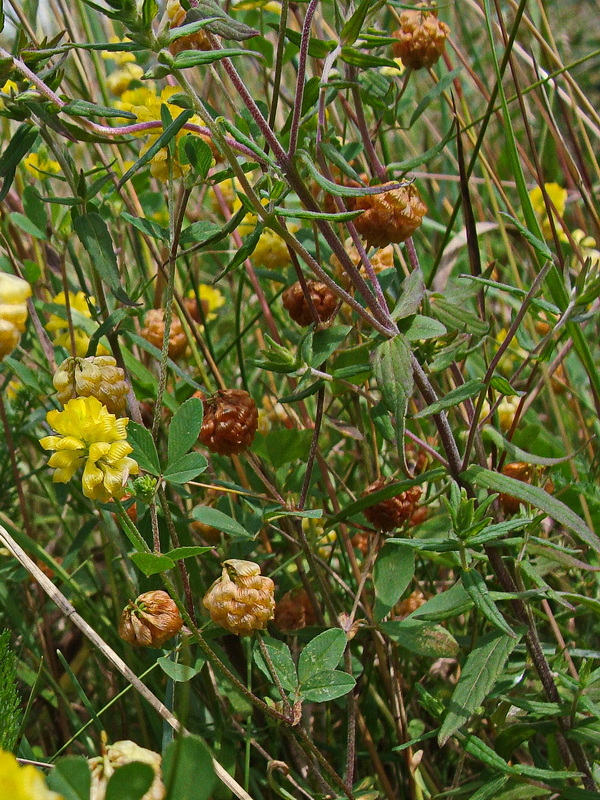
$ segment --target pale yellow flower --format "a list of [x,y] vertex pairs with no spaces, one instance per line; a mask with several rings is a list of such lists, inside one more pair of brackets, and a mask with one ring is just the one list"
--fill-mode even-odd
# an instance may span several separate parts
[[400,76],[405,72],[406,68],[401,58],[395,58],[391,60],[393,60],[396,65],[396,67],[387,66],[381,67],[379,71],[383,75],[394,77]]
[[106,84],[110,92],[115,95],[120,96],[129,89],[130,84],[134,81],[140,80],[144,73],[143,68],[134,63],[126,63],[123,67],[113,72],[107,77]]
[[580,229],[577,229],[572,232],[572,238],[578,246],[583,260],[591,262],[591,267],[596,268],[600,266],[600,250],[596,249],[596,241],[593,237],[586,235],[584,231]]
[[274,0],[240,0],[234,5],[233,10],[253,10],[257,9],[259,10],[270,11],[279,15],[281,15],[282,4]]
[[[544,238],[548,239],[552,239],[552,230],[549,218],[547,212],[541,187],[538,186],[529,192],[529,194],[533,208],[540,222]],[[545,191],[556,210],[558,217],[563,218],[566,207],[567,191],[558,184],[553,182],[544,184]],[[556,217],[553,212],[556,231],[558,236],[561,241],[567,241],[567,238]]]
[[62,172],[58,162],[34,152],[29,154],[23,161],[24,165],[28,172],[38,179],[40,179]]
[[[135,57],[134,53],[123,51],[102,51],[101,55],[103,59],[114,61],[119,67],[135,61]],[[122,39],[115,35],[114,35],[109,38],[109,43],[113,44],[120,43],[131,43],[131,40],[126,37]]]
[[[71,350],[71,340],[67,321],[56,315],[52,314],[44,327],[49,333],[54,334],[53,343],[57,346],[61,346],[68,350]],[[95,300],[93,296],[86,299],[86,295],[81,291],[76,294],[69,291],[69,302],[70,308],[88,319],[92,317],[88,302],[93,304]],[[75,324],[74,329],[75,346],[76,350],[75,355],[79,357],[85,357],[90,343],[90,336]],[[63,290],[50,301],[57,305],[65,305],[65,293]],[[97,355],[106,355],[110,352],[100,343],[97,349]]]
[[26,301],[31,295],[31,287],[26,281],[12,274],[0,273],[0,359],[9,354],[17,345],[24,330],[28,312]]
[[47,464],[54,468],[53,481],[63,483],[70,481],[79,467],[83,466],[82,487],[85,496],[103,502],[123,496],[129,475],[139,473],[138,463],[129,456],[133,449],[126,440],[127,418],[116,418],[96,397],[77,397],[67,402],[63,411],[53,410],[47,413],[46,419],[51,428],[59,435],[50,435],[39,440],[44,449],[54,451]]
[[62,796],[51,790],[47,787],[44,775],[40,770],[31,765],[20,766],[14,755],[4,751],[0,751],[0,797],[9,800],[63,800]]
[[509,431],[512,426],[516,412],[520,402],[520,398],[516,396],[505,396],[500,403],[497,410],[500,427],[503,432]]

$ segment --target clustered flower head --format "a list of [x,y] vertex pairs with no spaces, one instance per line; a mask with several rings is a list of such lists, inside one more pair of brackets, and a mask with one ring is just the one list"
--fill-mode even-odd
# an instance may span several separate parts
[[[555,182],[544,184],[544,191],[557,212],[552,211],[552,216],[558,237],[562,241],[567,241],[567,238],[558,221],[558,217],[562,218],[565,212],[568,191]],[[552,228],[550,220],[544,200],[544,193],[541,187],[537,186],[529,192],[530,199],[534,210],[539,220],[544,238],[548,239],[552,239]]]
[[450,32],[449,27],[437,18],[437,10],[428,8],[427,4],[420,4],[414,8],[402,10],[399,18],[400,28],[392,34],[397,40],[393,46],[393,52],[395,56],[400,58],[405,66],[414,69],[428,68],[437,62],[444,50],[446,40]]
[[134,601],[129,603],[122,612],[118,628],[119,636],[132,645],[158,648],[178,633],[184,624],[176,604],[170,596],[164,590],[154,590],[142,594]]
[[[199,284],[197,294],[201,304],[203,316],[205,321],[209,322],[217,317],[216,311],[224,305],[226,301],[222,294],[219,290],[208,284]],[[199,311],[195,292],[191,289],[184,302],[187,309],[194,321],[202,323],[202,317]]]
[[0,797],[10,800],[63,800],[62,796],[48,788],[43,773],[32,765],[20,766],[15,756],[8,752],[0,751]]
[[47,156],[37,152],[32,152],[22,161],[28,172],[37,179],[42,179],[49,176],[61,173],[60,165],[57,160],[52,159]]
[[54,451],[48,462],[54,469],[53,482],[65,483],[70,481],[79,467],[83,467],[82,486],[84,496],[103,502],[123,496],[129,475],[139,472],[138,464],[129,455],[133,449],[126,440],[127,418],[117,419],[96,397],[78,397],[68,401],[63,411],[53,410],[46,415],[47,422],[57,435],[45,436],[39,441],[44,449]]
[[154,780],[147,792],[143,795],[142,800],[163,800],[166,792],[162,779],[160,754],[142,747],[129,740],[121,740],[103,748],[103,754],[87,760],[91,771],[91,781],[90,800],[104,800],[108,783],[115,770],[127,764],[134,762],[148,764],[154,770]]
[[[401,243],[411,236],[421,224],[427,208],[413,183],[406,186],[379,193],[347,198],[348,210],[364,210],[363,214],[353,220],[356,230],[369,246],[383,248],[392,243]],[[386,184],[378,188],[385,188]]]
[[237,559],[231,559],[224,562],[221,577],[215,581],[205,596],[203,603],[208,610],[213,621],[230,632],[240,636],[252,635],[253,631],[265,629],[268,621],[273,618],[275,607],[273,579],[261,575],[259,565],[253,562]]
[[26,301],[31,295],[31,287],[26,281],[14,275],[0,272],[0,360],[10,353],[18,345],[21,335],[25,329],[28,311]]
[[70,357],[64,360],[58,368],[53,378],[53,385],[57,392],[58,401],[63,405],[76,396],[95,396],[112,414],[119,414],[124,411],[129,387],[125,379],[123,369],[116,366],[116,360],[111,356],[93,356],[88,358]]

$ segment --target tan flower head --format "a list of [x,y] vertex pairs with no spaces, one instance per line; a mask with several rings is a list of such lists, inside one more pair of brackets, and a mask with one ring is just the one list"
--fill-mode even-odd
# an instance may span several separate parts
[[274,583],[270,578],[261,575],[259,565],[253,562],[236,559],[231,559],[224,562],[221,577],[215,581],[205,596],[203,603],[208,610],[213,621],[230,632],[242,636],[250,635],[253,631],[266,628],[268,621],[273,618],[275,606],[274,595]]
[[164,590],[157,590],[144,593],[126,606],[121,615],[118,631],[121,638],[134,646],[141,646],[159,648],[169,639],[176,635],[184,624],[176,604]]

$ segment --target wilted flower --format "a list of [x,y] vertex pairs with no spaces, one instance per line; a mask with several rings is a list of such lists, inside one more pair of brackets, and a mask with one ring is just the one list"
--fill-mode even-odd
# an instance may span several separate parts
[[44,449],[55,451],[49,459],[49,466],[54,467],[53,482],[67,483],[71,479],[79,467],[83,465],[82,488],[85,496],[103,502],[123,496],[128,476],[139,471],[138,463],[129,456],[133,449],[126,440],[127,418],[118,419],[94,397],[79,397],[68,401],[63,411],[53,410],[47,413],[47,423],[60,435],[53,435],[42,438],[40,442]]
[[118,631],[121,638],[132,645],[159,648],[169,639],[176,635],[184,624],[176,604],[164,590],[156,590],[144,593],[126,606],[121,615]]
[[24,330],[28,312],[26,301],[31,295],[31,286],[24,280],[12,274],[0,272],[0,360],[11,352],[17,345]]
[[44,775],[41,771],[32,765],[20,766],[15,756],[8,752],[0,751],[0,797],[10,800],[63,800],[62,796],[51,790],[47,787]]
[[119,414],[124,411],[129,388],[122,369],[116,366],[116,360],[111,356],[94,356],[86,358],[69,357],[59,366],[53,378],[53,384],[59,400],[63,405],[76,396],[94,396],[112,413]]
[[158,753],[142,747],[129,740],[122,740],[103,748],[103,755],[87,759],[91,770],[91,783],[90,800],[104,800],[109,779],[118,768],[133,762],[138,762],[150,765],[155,773],[154,781],[149,789],[143,796],[141,800],[163,800],[166,790],[162,781],[161,768],[161,757]]
[[213,621],[230,632],[241,636],[250,635],[253,631],[266,628],[267,622],[274,617],[275,604],[274,597],[274,583],[270,578],[261,575],[259,565],[253,562],[236,559],[231,559],[224,562],[221,577],[215,581],[205,596],[203,603],[208,610]]
[[[364,210],[363,214],[353,220],[356,230],[369,246],[383,248],[392,243],[401,243],[411,236],[421,224],[427,209],[414,184],[375,194],[346,198],[349,210]],[[378,188],[384,188],[388,184],[384,184]]]
[[256,405],[252,398],[244,389],[221,389],[208,399],[203,399],[204,411],[204,416],[198,440],[212,452],[222,455],[231,455],[238,454],[250,447],[252,443],[258,427],[258,413]]

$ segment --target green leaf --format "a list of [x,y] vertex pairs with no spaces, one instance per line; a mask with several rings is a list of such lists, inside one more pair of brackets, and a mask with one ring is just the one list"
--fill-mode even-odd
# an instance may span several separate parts
[[372,55],[352,47],[344,46],[341,50],[341,59],[348,64],[363,69],[388,67],[397,70],[398,66],[393,60]]
[[167,746],[163,756],[162,766],[163,784],[169,788],[165,800],[209,800],[217,784],[217,780],[214,770],[212,756],[207,746],[199,736],[185,736],[174,741]]
[[123,211],[120,215],[122,219],[128,222],[144,234],[161,241],[168,241],[169,235],[168,229],[160,226],[155,222],[146,218],[140,217],[135,217],[127,212]]
[[405,420],[408,403],[414,387],[413,375],[411,363],[411,352],[403,336],[399,334],[381,344],[375,349],[372,360],[373,372],[377,385],[381,393],[384,404],[394,416],[396,441],[404,472],[410,474],[405,460],[404,441]]
[[203,553],[211,550],[213,548],[206,546],[182,546],[184,547],[179,547],[164,553],[164,555],[174,561],[181,560],[203,554]]
[[502,674],[509,656],[517,641],[497,631],[480,638],[467,658],[449,704],[449,708],[438,734],[439,745],[443,746],[451,736],[462,727],[491,691],[498,679]]
[[521,449],[508,440],[498,431],[490,425],[485,425],[482,430],[482,435],[484,439],[488,439],[494,443],[498,448],[505,451],[512,461],[521,461],[530,464],[545,466],[553,466],[571,461],[574,455],[570,454],[559,458],[552,458],[540,456]]
[[[180,406],[173,416],[169,425],[168,444],[168,463],[174,462],[190,450],[196,442],[201,428],[203,417],[203,403],[199,398],[191,397]],[[166,470],[169,471],[169,465]]]
[[38,128],[23,122],[15,132],[9,143],[0,157],[0,178],[4,178],[0,194],[0,202],[5,199],[9,191],[13,181],[17,166],[30,150],[36,141],[38,136]]
[[417,311],[425,295],[425,285],[423,275],[421,269],[415,269],[404,281],[402,285],[402,293],[391,315],[394,320],[397,320],[414,315]]
[[167,556],[152,553],[136,552],[131,555],[131,559],[142,573],[148,577],[152,575],[161,573],[174,568],[175,564],[173,560]]
[[338,670],[331,670],[317,673],[300,685],[300,696],[305,700],[313,702],[326,702],[344,695],[351,691],[356,684],[354,677],[345,672]]
[[133,448],[131,455],[137,462],[141,469],[154,475],[159,476],[161,471],[158,453],[151,432],[143,426],[133,421],[129,421],[127,431],[127,439]]
[[[500,775],[485,783],[483,786],[470,796],[469,800],[487,800],[490,798],[497,800],[501,797],[500,791],[504,785],[508,780],[508,776],[504,775]],[[532,787],[528,786],[527,788],[529,791]]]
[[344,24],[340,33],[340,41],[342,45],[352,45],[358,37],[365,19],[373,0],[361,0],[360,4],[348,20]]
[[[328,54],[334,50],[337,45],[336,40],[321,40],[310,36],[309,43],[308,52],[311,57],[321,59],[326,58]],[[301,33],[290,28],[286,28],[285,33],[286,38],[299,48],[301,43]],[[270,22],[269,26],[275,30],[279,31],[279,26]]]
[[431,103],[438,98],[452,84],[454,80],[462,71],[462,67],[459,67],[446,74],[436,83],[432,89],[427,92],[413,113],[408,126],[410,129]]
[[597,536],[573,510],[541,488],[530,485],[509,477],[472,464],[466,472],[462,473],[462,477],[468,482],[493,491],[508,494],[534,506],[571,530],[577,537],[588,545],[595,551],[600,553],[600,540]]
[[350,326],[332,326],[331,328],[315,331],[312,335],[312,353],[309,364],[318,368],[336,351],[348,335],[353,328]]
[[117,768],[110,778],[106,787],[105,800],[141,800],[144,796],[154,781],[155,773],[152,767],[148,763],[132,762]]
[[237,250],[235,254],[223,270],[218,274],[213,283],[216,283],[224,277],[228,273],[242,264],[252,255],[261,237],[264,227],[263,223],[258,223],[255,229],[247,236],[243,239],[242,246]]
[[[276,673],[283,688],[287,691],[295,692],[298,686],[298,678],[295,665],[289,648],[286,643],[265,636],[263,640],[270,657]],[[257,665],[266,676],[272,681],[271,673],[263,656],[260,649],[256,648],[254,655],[254,659]]]
[[381,630],[397,643],[402,648],[418,655],[434,658],[446,657],[455,658],[459,651],[458,643],[449,631],[441,625],[436,625],[418,620],[408,618],[404,620],[379,623]]
[[180,244],[183,249],[195,245],[203,245],[208,242],[215,240],[215,237],[220,236],[223,226],[202,220],[193,223],[183,230],[180,239]]
[[183,484],[194,479],[200,474],[206,470],[208,463],[205,457],[199,453],[193,452],[184,455],[167,465],[164,474],[165,481],[176,484]]
[[395,162],[389,165],[388,169],[396,172],[405,173],[409,172],[426,163],[443,151],[450,140],[454,138],[454,122],[448,131],[444,136],[441,141],[416,157],[399,162]]
[[275,207],[272,212],[278,216],[296,219],[325,220],[332,222],[340,222],[349,221],[354,219],[362,214],[362,210],[355,211],[335,212],[320,212],[295,209],[287,209],[279,207]]
[[214,527],[223,532],[239,538],[253,538],[251,534],[234,519],[228,515],[216,509],[206,506],[195,506],[192,512],[193,518],[207,525]]
[[252,37],[258,35],[258,31],[239,21],[234,19],[225,12],[219,3],[214,0],[197,0],[197,3],[190,10],[186,16],[185,21],[189,23],[197,20],[210,18],[212,21],[205,26],[212,33],[228,40],[241,41]]
[[113,291],[119,289],[121,283],[113,243],[106,222],[97,212],[90,213],[77,216],[73,221],[73,227],[89,256],[91,264],[101,278]]
[[477,379],[473,379],[451,391],[441,399],[431,404],[413,416],[419,418],[426,417],[462,403],[467,399],[479,394],[487,385]]
[[521,234],[544,259],[553,260],[553,255],[547,244],[542,240],[536,236],[530,231],[518,220],[511,215],[505,212],[499,212],[506,218],[518,229]]
[[409,322],[406,328],[401,322],[399,327],[408,342],[433,339],[439,339],[447,334],[447,329],[442,323],[432,317],[416,314]]
[[464,304],[462,305],[449,301],[437,294],[432,297],[432,302],[430,308],[430,313],[450,330],[456,330],[463,333],[471,334],[477,337],[485,336],[489,329],[489,323],[481,320],[473,313],[467,310]]
[[45,231],[40,229],[33,221],[23,214],[19,212],[11,212],[8,216],[11,222],[16,225],[28,234],[37,239],[45,240],[48,238]]
[[86,758],[82,756],[69,756],[57,760],[54,769],[48,774],[47,781],[49,788],[63,796],[64,800],[89,800],[91,785],[91,775],[89,766]]
[[514,774],[512,767],[506,763],[502,757],[497,754],[494,750],[485,744],[476,736],[470,734],[461,739],[461,747],[470,755],[474,758],[482,762],[496,771],[506,774]]
[[335,669],[344,653],[347,643],[346,634],[339,628],[333,628],[323,632],[310,641],[304,648],[300,656],[298,664],[298,673],[300,681],[303,684],[311,678],[321,672],[328,672]]
[[394,606],[410,583],[414,575],[415,567],[415,555],[413,549],[401,545],[391,546],[385,545],[378,554],[373,571],[373,580],[376,597],[374,609],[374,616],[376,621],[380,621],[390,610]]
[[184,137],[182,144],[183,150],[187,159],[197,175],[202,178],[206,178],[213,160],[212,150],[208,144],[199,137],[195,135],[188,135]]
[[440,621],[463,614],[472,608],[473,603],[468,594],[459,581],[447,590],[435,595],[410,614],[409,619],[416,619],[434,621]]
[[462,583],[465,589],[473,601],[475,606],[491,624],[512,638],[516,639],[518,637],[506,621],[490,596],[487,586],[484,579],[476,569],[464,569],[461,574]]
[[186,665],[175,662],[169,657],[164,656],[157,659],[157,662],[165,674],[174,681],[182,683],[186,682],[197,675],[202,669],[206,662],[206,658],[202,654],[196,658],[193,666]]
[[273,468],[277,469],[282,466],[300,460],[307,461],[312,435],[312,430],[285,429],[269,431],[264,438],[265,453]]
[[173,62],[173,68],[181,70],[213,63],[224,58],[231,58],[239,56],[252,56],[255,58],[262,58],[262,54],[254,51],[238,48],[221,48],[223,49],[205,51],[187,50],[181,52],[177,54]]
[[118,109],[114,107],[108,107],[99,105],[80,99],[73,99],[61,108],[61,113],[65,113],[74,116],[89,118],[99,116],[107,118],[123,118],[135,120],[137,119],[136,115],[131,112]]

